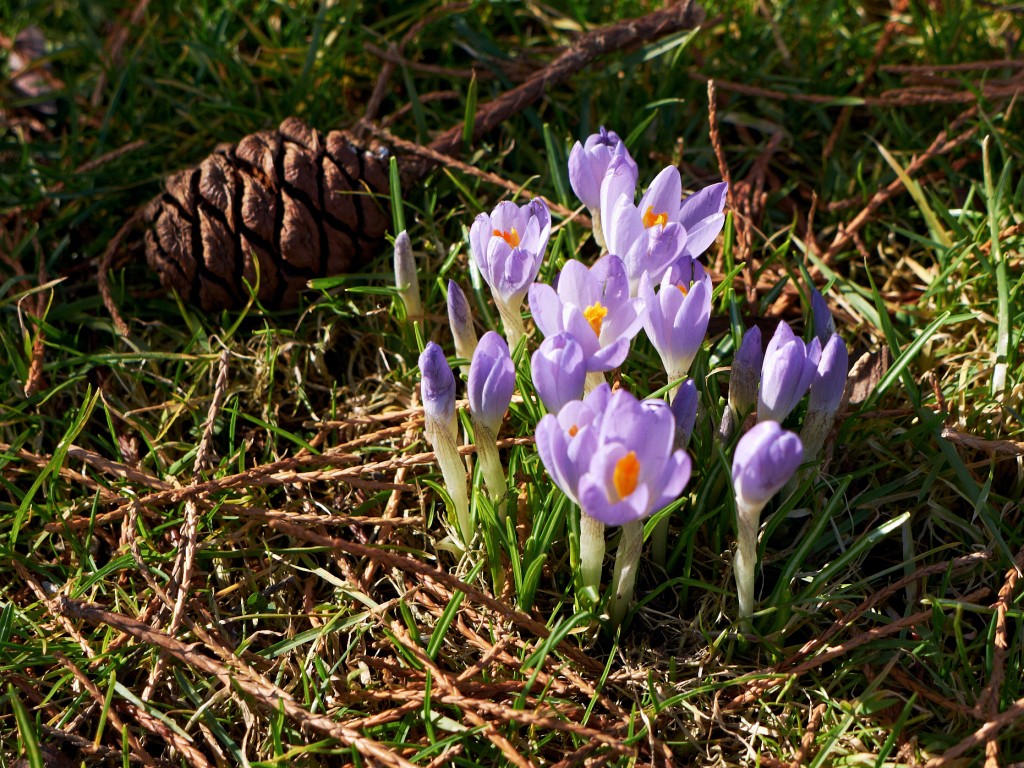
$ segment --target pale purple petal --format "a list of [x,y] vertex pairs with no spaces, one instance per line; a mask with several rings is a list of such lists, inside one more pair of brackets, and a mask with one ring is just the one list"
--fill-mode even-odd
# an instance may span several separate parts
[[758,424],[741,438],[735,451],[732,468],[733,485],[738,500],[742,505],[752,509],[761,509],[789,480],[803,461],[803,447],[797,434],[786,431],[775,421],[765,421]]

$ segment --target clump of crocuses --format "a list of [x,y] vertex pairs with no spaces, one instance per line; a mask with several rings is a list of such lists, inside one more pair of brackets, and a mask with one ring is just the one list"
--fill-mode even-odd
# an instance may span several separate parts
[[557,415],[549,414],[541,419],[536,432],[538,453],[554,482],[580,506],[580,539],[581,587],[590,605],[600,593],[601,565],[605,548],[604,526],[623,526],[612,582],[613,595],[611,615],[614,624],[621,622],[633,592],[642,539],[643,520],[677,498],[689,480],[692,462],[684,451],[674,449],[675,419],[668,404],[659,400],[640,400],[625,390],[610,391],[607,383],[596,388],[584,400],[567,403]]
[[[684,197],[681,173],[672,165],[660,171],[646,189],[638,190],[638,168],[619,135],[604,128],[571,149],[569,183],[592,216],[599,253],[585,263],[587,242],[566,260],[552,286],[537,281],[552,230],[551,214],[543,201],[503,202],[474,220],[468,246],[474,265],[490,288],[506,337],[488,329],[478,340],[467,297],[454,281],[448,282],[448,316],[456,355],[466,361],[467,394],[482,487],[502,522],[510,483],[497,446],[498,433],[515,394],[517,364],[523,369],[522,413],[543,413],[535,429],[536,451],[551,480],[579,510],[578,540],[570,547],[576,567],[576,604],[587,611],[608,611],[611,627],[622,623],[631,602],[644,543],[644,520],[661,513],[651,535],[652,558],[659,567],[673,567],[668,555],[669,515],[689,508],[682,498],[690,481],[692,461],[686,451],[698,420],[719,409],[724,415],[718,431],[701,428],[695,441],[699,449],[731,452],[737,539],[734,565],[741,627],[751,628],[761,511],[790,481],[802,461],[815,457],[833,424],[846,379],[847,353],[822,295],[810,293],[815,336],[807,343],[781,320],[763,352],[760,330],[737,328],[726,402],[705,386],[706,377],[688,378],[704,348],[715,291],[709,271],[699,260],[723,228],[727,185],[713,184]],[[430,341],[420,358],[426,433],[435,450],[451,503],[450,521],[468,550],[474,538],[466,488],[466,465],[456,448],[455,380],[441,347]],[[641,327],[660,359],[669,383],[666,400],[645,398],[643,377],[624,366]],[[410,244],[403,235],[396,243],[396,280],[408,284]],[[605,579],[606,527],[621,528],[610,579]],[[500,557],[492,536],[485,541],[496,585],[502,581]],[[780,425],[798,421],[801,400],[808,395],[799,436]],[[521,311],[527,296],[535,330],[531,339]],[[601,601],[603,583],[611,596],[607,606]],[[605,374],[619,382],[614,390],[605,381]]]

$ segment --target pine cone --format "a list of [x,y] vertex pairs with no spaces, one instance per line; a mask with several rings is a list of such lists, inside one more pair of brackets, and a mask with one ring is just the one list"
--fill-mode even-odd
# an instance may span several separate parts
[[237,144],[221,147],[198,167],[176,174],[167,181],[166,191],[151,203],[145,215],[150,224],[145,235],[147,260],[165,285],[208,312],[240,306],[250,295],[245,283],[257,288],[260,301],[269,308],[292,307],[309,279],[357,270],[378,253],[391,220],[386,207],[388,192],[387,150],[382,147],[363,150],[348,133],[333,131],[324,136],[295,118],[287,118],[277,130],[248,135]]

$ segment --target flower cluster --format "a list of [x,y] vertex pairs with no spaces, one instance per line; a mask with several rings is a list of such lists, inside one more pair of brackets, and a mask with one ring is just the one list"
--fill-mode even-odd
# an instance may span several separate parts
[[[536,452],[552,481],[579,510],[579,538],[573,551],[577,568],[577,600],[582,608],[600,610],[606,526],[621,527],[608,605],[612,625],[622,622],[633,593],[646,518],[659,516],[650,533],[654,562],[665,565],[670,511],[689,483],[694,465],[686,450],[703,404],[716,408],[716,401],[687,376],[700,354],[711,318],[714,289],[709,271],[699,260],[725,226],[726,183],[712,184],[684,198],[680,172],[672,165],[660,171],[646,188],[638,191],[639,169],[619,135],[604,129],[573,147],[569,159],[570,185],[592,215],[599,256],[591,265],[570,257],[552,284],[537,282],[551,232],[551,213],[540,198],[521,205],[508,201],[477,217],[469,232],[469,248],[474,268],[490,289],[508,341],[489,330],[478,341],[468,299],[455,282],[448,284],[448,314],[457,355],[465,361],[470,417],[483,484],[498,520],[503,520],[508,485],[496,439],[517,385],[514,356],[526,366],[538,403],[546,412],[535,426]],[[718,434],[732,453],[738,541],[734,562],[741,622],[752,616],[757,537],[762,509],[789,482],[802,462],[816,455],[831,428],[846,376],[846,350],[822,296],[813,290],[811,300],[816,336],[805,343],[782,321],[763,352],[758,328],[747,330],[733,358],[727,402]],[[451,521],[461,547],[471,549],[477,526],[466,503],[466,469],[455,444],[454,377],[440,348],[429,342],[420,361],[426,432],[435,448],[453,508]],[[669,383],[667,399],[643,397],[605,383],[604,375],[624,365],[640,329],[661,361]],[[810,391],[800,437],[780,426]],[[526,298],[538,338],[533,354],[518,357],[529,337],[521,308]],[[744,432],[748,414],[756,425]]]

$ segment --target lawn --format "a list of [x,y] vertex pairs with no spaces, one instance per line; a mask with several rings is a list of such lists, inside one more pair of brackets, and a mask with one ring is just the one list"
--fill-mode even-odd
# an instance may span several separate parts
[[[44,0],[0,5],[0,169],[0,762],[0,766],[545,766],[549,765],[996,766],[1024,764],[1024,624],[1018,580],[1024,566],[1024,182],[1022,8],[983,0],[723,0],[686,11],[652,2],[137,2]],[[541,405],[530,363],[544,336],[529,307],[499,308],[472,256],[471,225],[503,201],[545,200],[552,226],[537,280],[551,285],[567,263],[598,259],[594,217],[572,191],[570,148],[603,126],[618,133],[637,165],[641,191],[668,165],[679,169],[685,194],[728,181],[723,230],[700,260],[712,285],[710,327],[688,370],[697,396],[685,488],[636,528],[608,526],[596,586],[580,571],[586,520],[539,454]],[[738,501],[730,474],[743,426],[723,436],[736,355],[747,328],[759,329],[765,345],[785,320],[805,345],[823,332],[811,289],[821,292],[852,368],[824,446],[770,499],[755,527],[754,615],[740,617],[735,583]],[[510,348],[516,391],[496,433],[501,472],[493,477],[448,321],[449,280],[462,288],[477,333],[525,322],[525,337]],[[455,370],[459,451],[469,462],[469,542],[453,511],[456,483],[439,468],[419,360],[428,342],[438,343]],[[666,400],[677,384],[643,329],[606,377],[616,390]],[[644,534],[633,599],[616,600],[616,559],[638,530]],[[408,232],[422,308],[394,286],[394,238]],[[251,187],[206,184],[232,162]],[[281,148],[264,172],[245,150],[263,143]],[[781,424],[798,434],[814,406],[805,399]],[[614,493],[630,497],[637,479],[619,462]],[[257,223],[232,240],[249,194]],[[277,200],[251,180],[277,177],[284,188]]]

